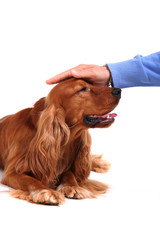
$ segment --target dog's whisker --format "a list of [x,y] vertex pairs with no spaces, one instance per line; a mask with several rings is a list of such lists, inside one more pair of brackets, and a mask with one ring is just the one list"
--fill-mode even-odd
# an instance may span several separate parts
[[77,123],[71,126],[68,127],[71,128],[72,128],[78,125],[79,123],[78,121]]

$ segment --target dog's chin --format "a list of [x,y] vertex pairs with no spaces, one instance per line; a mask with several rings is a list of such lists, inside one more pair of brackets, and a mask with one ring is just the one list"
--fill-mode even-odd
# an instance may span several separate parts
[[115,121],[115,117],[118,115],[114,113],[106,113],[108,114],[100,115],[85,115],[83,119],[84,124],[88,127],[91,128],[105,128],[111,126],[111,124]]

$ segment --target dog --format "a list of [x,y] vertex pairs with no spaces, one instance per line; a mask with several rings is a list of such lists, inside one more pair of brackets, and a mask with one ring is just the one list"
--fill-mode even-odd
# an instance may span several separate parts
[[106,172],[110,165],[98,156],[90,154],[91,144],[91,138],[88,132],[88,128],[108,128],[114,121],[116,114],[110,112],[118,105],[121,95],[121,91],[119,88],[103,87],[98,87],[80,79],[72,78],[58,84],[49,92],[48,96],[37,101],[32,108],[24,109],[15,114],[4,117],[0,121],[0,168],[4,170],[3,177],[1,183],[13,188],[10,193],[11,196],[17,198],[29,201],[35,203],[57,205],[64,203],[65,197],[74,199],[93,198],[107,191],[107,185],[88,178],[91,170],[98,172]]

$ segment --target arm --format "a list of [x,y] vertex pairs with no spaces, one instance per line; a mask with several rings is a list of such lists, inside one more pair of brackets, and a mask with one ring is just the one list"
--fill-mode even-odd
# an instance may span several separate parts
[[125,88],[129,87],[142,86],[160,86],[160,52],[158,52],[145,57],[138,55],[133,59],[126,61],[125,61],[118,63],[107,64],[110,70],[112,76],[114,87]]
[[46,83],[51,84],[57,83],[65,80],[72,77],[77,78],[81,78],[93,84],[101,87],[109,84],[110,76],[112,76],[113,83],[114,87],[125,88],[129,87],[144,86],[160,86],[160,52],[158,52],[145,57],[138,55],[133,59],[125,61],[118,63],[107,64],[106,66],[90,65],[82,64],[57,75],[47,80]]

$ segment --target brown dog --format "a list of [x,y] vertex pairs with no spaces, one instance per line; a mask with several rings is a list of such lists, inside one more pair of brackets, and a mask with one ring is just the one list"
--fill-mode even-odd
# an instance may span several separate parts
[[0,168],[4,169],[4,176],[1,182],[17,190],[11,191],[11,196],[37,203],[51,204],[55,205],[64,203],[64,197],[75,198],[90,198],[94,197],[98,194],[104,193],[107,188],[105,184],[94,181],[88,179],[91,170],[102,172],[108,169],[107,163],[95,156],[90,156],[91,139],[87,128],[100,128],[109,127],[114,121],[116,114],[110,113],[118,104],[121,94],[121,90],[116,88],[102,87],[96,87],[80,79],[70,79],[55,86],[50,92],[46,98],[43,98],[36,102],[33,108],[25,109],[15,114],[6,117],[0,120]]

